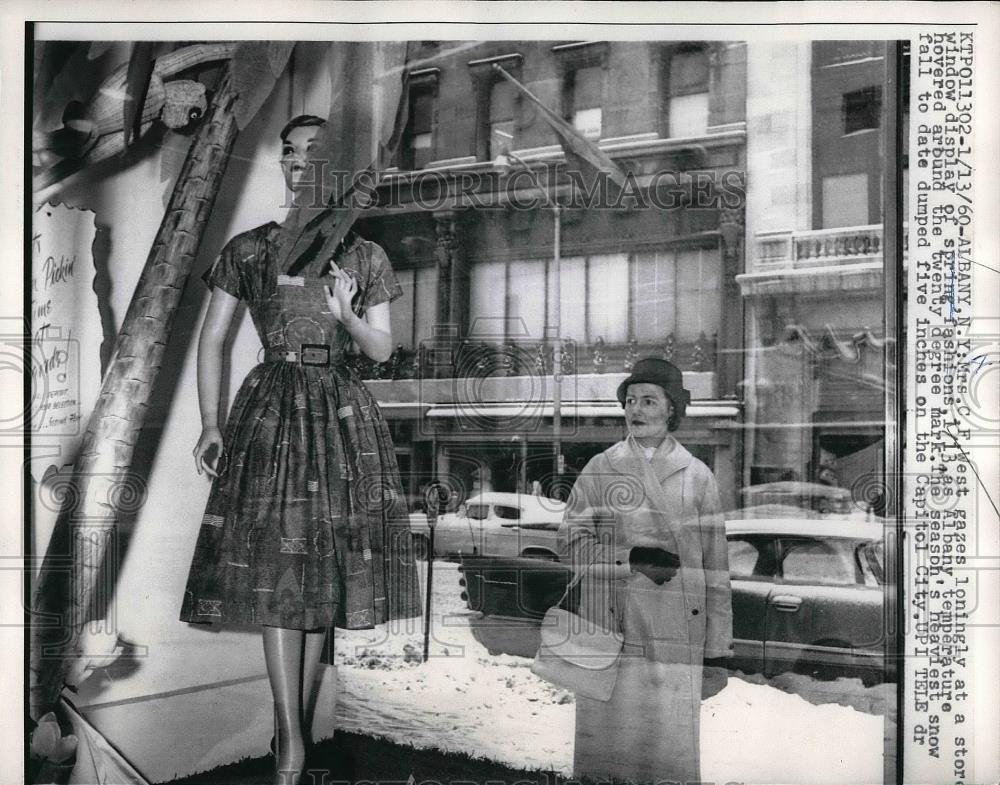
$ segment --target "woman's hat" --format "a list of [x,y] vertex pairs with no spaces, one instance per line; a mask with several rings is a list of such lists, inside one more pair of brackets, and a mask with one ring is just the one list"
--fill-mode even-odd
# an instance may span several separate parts
[[673,364],[663,359],[654,357],[649,357],[638,360],[633,367],[631,374],[620,384],[617,390],[617,397],[620,403],[624,407],[627,390],[631,384],[648,383],[660,386],[673,404],[676,413],[679,418],[684,416],[686,407],[691,398],[690,392],[684,388],[682,372]]

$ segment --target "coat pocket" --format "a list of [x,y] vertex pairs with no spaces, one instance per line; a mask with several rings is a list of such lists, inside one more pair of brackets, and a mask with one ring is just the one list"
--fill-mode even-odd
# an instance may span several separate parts
[[669,582],[658,585],[641,573],[635,573],[627,583],[623,624],[626,647],[631,652],[640,653],[648,659],[661,662],[686,662],[689,658],[690,630],[687,617],[686,605],[679,575]]

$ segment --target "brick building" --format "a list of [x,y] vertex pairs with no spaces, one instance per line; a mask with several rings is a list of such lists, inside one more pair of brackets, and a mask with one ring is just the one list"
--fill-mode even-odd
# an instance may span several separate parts
[[[682,368],[694,399],[678,438],[715,470],[728,505],[735,504],[741,467],[739,383],[743,376],[743,301],[735,278],[744,270],[743,199],[706,201],[693,190],[695,180],[717,190],[725,177],[739,191],[746,166],[746,46],[738,42],[597,42],[494,41],[481,43],[420,42],[417,59],[428,64],[413,74],[408,124],[396,165],[379,192],[380,205],[359,222],[359,232],[385,246],[406,294],[392,305],[393,330],[400,347],[391,362],[364,371],[392,424],[405,481],[411,494],[432,475],[449,477],[465,495],[483,487],[513,491],[539,480],[547,492],[563,493],[587,458],[624,435],[624,420],[614,392],[634,358],[653,354],[668,357]],[[533,105],[492,67],[496,62],[632,173],[643,189],[667,183],[668,199],[647,209],[630,203],[621,209],[567,207],[562,210],[559,332],[566,343],[560,409],[564,473],[554,474],[552,366],[555,280],[553,215],[531,178],[497,171],[496,156],[509,149],[531,167],[551,197],[571,201],[558,140]]]

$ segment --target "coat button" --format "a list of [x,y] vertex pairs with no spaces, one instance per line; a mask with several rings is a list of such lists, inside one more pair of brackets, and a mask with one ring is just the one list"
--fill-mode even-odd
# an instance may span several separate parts
[[699,610],[697,609],[693,609],[692,611],[692,615],[696,616],[699,614]]

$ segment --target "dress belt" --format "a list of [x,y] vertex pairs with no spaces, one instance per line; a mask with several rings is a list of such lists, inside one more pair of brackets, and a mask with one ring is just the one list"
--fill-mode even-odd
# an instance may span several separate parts
[[323,344],[300,344],[300,351],[287,350],[276,347],[269,347],[264,350],[264,362],[282,361],[304,365],[325,367],[331,365],[332,348],[327,345]]

